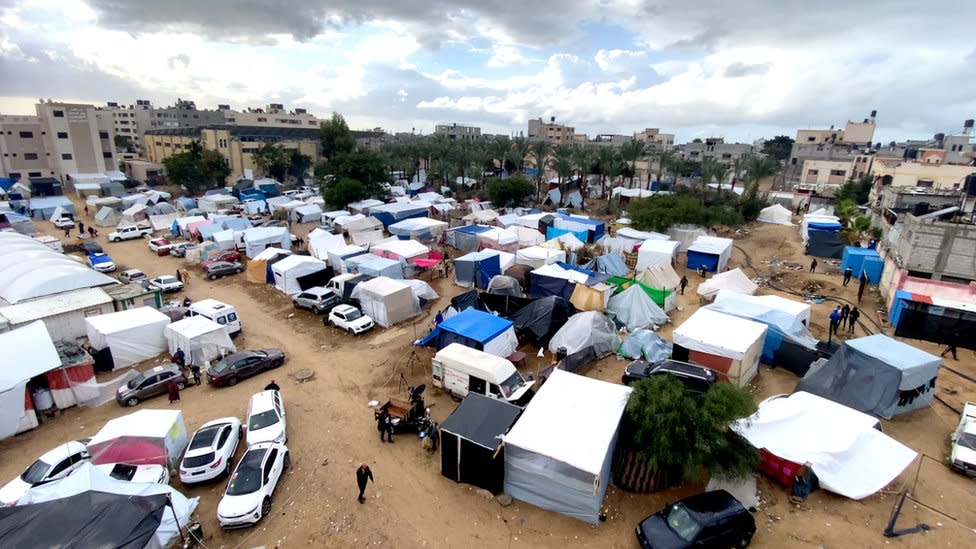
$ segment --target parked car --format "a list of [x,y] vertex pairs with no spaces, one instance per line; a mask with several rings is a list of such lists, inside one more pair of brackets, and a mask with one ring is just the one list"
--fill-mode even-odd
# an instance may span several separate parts
[[964,405],[959,424],[951,437],[952,444],[950,458],[950,464],[952,468],[967,475],[976,476],[976,403],[967,401]]
[[308,309],[318,314],[324,314],[339,303],[339,298],[333,290],[319,286],[315,286],[307,289],[295,295],[292,300],[295,307]]
[[280,349],[269,348],[260,350],[247,350],[234,353],[225,357],[210,367],[207,371],[207,380],[209,384],[216,386],[231,386],[236,385],[238,381],[255,375],[269,369],[275,368],[283,364],[286,358],[284,353]]
[[160,256],[169,255],[173,244],[168,239],[162,238],[149,240],[148,246],[149,250]]
[[358,335],[366,332],[374,327],[374,322],[369,316],[364,314],[357,308],[351,305],[340,305],[335,307],[330,311],[328,316],[324,319],[324,323],[328,326],[333,326],[344,330],[354,335]]
[[125,406],[135,406],[141,401],[156,396],[167,393],[169,380],[175,380],[179,389],[185,388],[187,381],[177,365],[169,363],[154,367],[144,372],[139,373],[127,383],[118,388],[116,394],[116,399],[119,404]]
[[219,262],[230,262],[228,263],[240,262],[242,257],[239,251],[233,250],[224,250],[212,257],[202,263],[202,266],[205,268],[214,263]]
[[39,459],[35,460],[23,473],[9,482],[0,489],[0,506],[6,506],[13,505],[34,486],[61,479],[69,475],[91,458],[85,445],[78,441],[72,441],[58,446],[42,455]]
[[207,265],[204,269],[207,277],[212,280],[225,276],[243,272],[243,265],[238,262],[232,262],[218,261]]
[[283,443],[287,442],[286,421],[286,412],[279,390],[266,390],[253,394],[249,402],[245,427],[246,431],[245,439],[248,446],[263,442],[278,442]]
[[151,235],[152,231],[151,227],[146,227],[131,225],[130,226],[120,227],[115,231],[109,233],[108,240],[112,242],[119,242],[124,240],[128,240],[140,238]]
[[249,447],[242,457],[227,485],[225,492],[217,506],[217,518],[222,528],[227,529],[251,526],[270,513],[272,497],[282,475],[290,466],[290,457],[288,449],[283,443],[265,442]]
[[196,248],[197,244],[190,242],[182,242],[178,243],[171,244],[170,249],[170,254],[176,257],[185,257],[187,250]]
[[103,250],[99,243],[93,240],[85,240],[80,246],[81,250],[87,254],[94,253],[99,253],[103,252]]
[[743,548],[748,546],[756,530],[754,517],[730,494],[723,489],[695,495],[666,506],[663,510],[644,519],[636,528],[637,539],[644,549],[678,549],[694,547],[708,547],[723,548],[732,547]]
[[155,464],[147,464],[139,465],[123,463],[98,464],[94,467],[114,479],[136,483],[161,484],[169,484],[170,476],[167,468],[161,465]]
[[641,359],[631,362],[625,369],[622,379],[623,383],[628,385],[637,381],[658,375],[670,375],[678,378],[689,392],[703,394],[718,380],[714,372],[701,366],[671,359],[667,359],[651,363]]
[[128,269],[119,274],[119,278],[123,283],[140,282],[148,279],[145,273],[138,269]]
[[172,275],[163,275],[149,280],[148,284],[150,289],[157,289],[164,293],[170,293],[182,291],[184,288],[184,284],[179,279]]
[[115,271],[117,268],[110,256],[103,252],[88,253],[88,264],[95,270],[102,273]]
[[56,219],[53,219],[52,222],[57,229],[69,229],[75,227],[75,222],[72,218],[63,216]]
[[179,478],[182,483],[187,484],[211,480],[225,473],[230,473],[232,469],[232,460],[241,439],[242,427],[240,420],[235,417],[226,417],[207,422],[193,434],[179,467]]

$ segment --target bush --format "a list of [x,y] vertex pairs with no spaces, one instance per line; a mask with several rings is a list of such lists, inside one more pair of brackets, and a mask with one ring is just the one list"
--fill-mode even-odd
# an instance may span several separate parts
[[720,225],[736,226],[742,224],[742,217],[731,205],[725,204],[701,205],[698,196],[683,194],[658,195],[645,199],[631,200],[626,207],[635,228],[642,230],[650,229],[663,232],[673,225],[686,223],[705,226]]
[[758,218],[758,216],[761,210],[769,205],[769,202],[764,198],[748,192],[741,198],[740,205],[742,218],[746,221],[753,221]]
[[329,206],[337,209],[344,208],[347,204],[362,200],[368,197],[366,186],[359,181],[348,178],[343,178],[333,182],[325,183],[322,187],[322,196],[325,203]]
[[497,179],[491,182],[488,186],[488,195],[494,207],[513,207],[522,205],[526,198],[534,196],[535,192],[535,185],[522,176],[518,175],[505,179]]

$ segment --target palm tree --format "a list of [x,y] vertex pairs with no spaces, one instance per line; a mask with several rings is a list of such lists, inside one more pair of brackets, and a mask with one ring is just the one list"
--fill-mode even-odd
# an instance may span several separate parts
[[587,195],[587,177],[592,171],[595,155],[593,149],[581,144],[575,144],[573,147],[572,161],[577,171],[578,182],[581,193],[585,196]]
[[550,144],[546,141],[542,140],[532,141],[530,153],[535,163],[537,171],[537,189],[539,193],[539,200],[541,203],[541,196],[543,187],[542,182],[545,170],[550,161],[549,157],[551,150]]
[[713,157],[704,157],[701,164],[702,182],[701,204],[704,205],[708,186],[714,179],[721,183],[726,178],[730,170],[730,166],[717,160]]
[[646,151],[646,143],[635,138],[632,138],[620,147],[620,153],[623,160],[628,163],[631,173],[631,182],[630,186],[633,187],[633,180],[636,169],[636,161],[645,155]]
[[559,178],[559,184],[562,186],[564,178],[569,178],[572,174],[574,170],[574,151],[572,147],[567,145],[557,145],[553,150],[552,168],[557,174]]
[[506,161],[511,159],[512,147],[512,141],[508,136],[502,135],[497,135],[493,140],[488,143],[488,150],[494,160],[498,161],[499,165],[500,171],[504,172],[506,169]]
[[755,155],[747,158],[745,167],[747,172],[745,180],[748,186],[747,191],[748,197],[753,197],[757,195],[759,182],[764,178],[775,174],[781,167],[780,162],[771,156],[765,155],[761,156]]
[[742,177],[748,166],[749,159],[751,158],[751,155],[746,154],[733,159],[732,166],[731,191],[734,193],[734,188],[737,181],[740,177]]
[[516,173],[521,173],[523,169],[524,160],[529,156],[529,144],[524,137],[518,137],[511,140],[511,146],[509,155],[509,159],[515,166]]
[[599,166],[599,171],[601,175],[601,199],[606,193],[606,178],[610,175],[613,164],[623,164],[618,152],[614,147],[608,146],[603,146],[598,149],[596,155],[596,159]]
[[677,155],[671,150],[663,150],[656,153],[655,157],[657,164],[657,181],[661,184],[664,173],[672,172],[678,161]]

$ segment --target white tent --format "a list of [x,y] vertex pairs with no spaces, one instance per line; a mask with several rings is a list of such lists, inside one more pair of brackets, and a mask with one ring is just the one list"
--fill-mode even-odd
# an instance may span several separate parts
[[584,311],[573,315],[566,322],[551,338],[549,344],[549,350],[554,353],[561,349],[565,350],[569,356],[592,346],[596,359],[600,358],[616,351],[621,341],[612,322],[602,313],[595,311]]
[[116,368],[127,367],[154,357],[167,350],[164,328],[170,323],[170,318],[153,307],[138,307],[109,314],[90,316],[85,319],[87,334],[92,347],[99,350],[109,347]]
[[159,231],[170,230],[174,221],[179,218],[179,214],[175,213],[168,214],[150,215],[149,218],[153,231]]
[[655,240],[665,241],[669,239],[667,235],[655,232],[641,231],[629,227],[625,227],[620,229],[616,232],[616,236],[638,241]]
[[327,268],[324,261],[308,256],[296,255],[292,255],[272,264],[271,268],[275,281],[276,287],[286,294],[293,295],[302,291],[297,278],[321,271]]
[[278,247],[287,250],[291,248],[291,240],[290,235],[287,229],[283,227],[255,227],[243,231],[243,240],[247,257],[252,258],[266,248],[271,247]]
[[239,200],[233,196],[228,194],[213,194],[206,196],[200,197],[198,201],[198,207],[207,212],[213,212],[224,209],[229,209],[235,205],[239,204]]
[[137,203],[129,207],[122,212],[122,216],[120,222],[123,225],[134,225],[147,219],[148,215],[147,211],[148,207],[144,204]]
[[509,226],[507,230],[515,232],[518,238],[518,246],[521,248],[540,245],[545,241],[545,236],[540,233],[537,229],[532,229],[516,225]]
[[493,225],[495,221],[500,215],[494,210],[477,210],[479,211],[474,211],[462,217],[462,221],[468,224],[474,224]]
[[414,295],[412,288],[400,281],[384,277],[378,277],[358,284],[352,291],[351,298],[358,299],[364,313],[370,316],[377,325],[388,327],[421,313],[418,297]]
[[333,234],[320,228],[316,228],[307,235],[307,245],[311,256],[326,261],[328,260],[328,252],[332,250],[337,250],[347,245],[342,235]]
[[372,199],[367,199],[360,201],[351,203],[347,205],[347,209],[353,213],[360,213],[365,215],[369,215],[369,209],[373,207],[385,204],[383,201]]
[[415,296],[420,299],[429,302],[438,299],[439,295],[427,282],[417,279],[405,279],[400,281],[410,286]]
[[610,481],[610,471],[620,421],[632,389],[626,386],[604,382],[555,369],[504,439],[505,449],[504,492],[515,498],[545,509],[557,512],[594,524],[598,522],[604,497]]
[[347,272],[345,260],[354,257],[367,253],[366,249],[359,246],[347,245],[337,249],[332,249],[328,251],[328,262],[333,268],[336,275]]
[[180,535],[180,528],[187,525],[199,502],[199,497],[188,498],[170,485],[135,483],[112,478],[90,463],[84,463],[70,475],[54,482],[34,486],[18,501],[16,505],[30,505],[64,498],[91,491],[113,494],[122,494],[134,496],[149,496],[163,493],[169,497],[169,504],[164,509],[160,524],[155,533],[155,540],[159,547],[166,547]]
[[92,438],[87,445],[93,464],[128,463],[136,465],[147,464],[156,464],[172,468],[177,466],[187,445],[187,432],[181,411],[172,409],[143,409],[108,421]]
[[542,247],[572,251],[576,251],[580,249],[584,246],[584,243],[572,233],[565,233],[557,237],[548,240],[541,244]]
[[650,266],[664,263],[671,264],[677,259],[679,242],[670,240],[650,239],[644,241],[640,246],[635,270],[640,273]]
[[407,260],[417,257],[425,257],[430,253],[430,248],[419,242],[414,240],[400,240],[396,238],[391,238],[375,244],[370,248],[370,252],[389,258],[397,258]]
[[730,292],[748,295],[753,295],[758,289],[758,285],[751,280],[739,267],[732,270],[718,273],[711,278],[698,285],[697,293],[706,299],[712,300],[720,291]]
[[349,235],[353,243],[358,246],[366,246],[383,241],[384,235],[382,222],[371,216],[361,218],[344,225],[343,228]]
[[679,241],[679,252],[686,252],[699,236],[704,236],[708,234],[706,230],[700,226],[690,225],[673,225],[667,231],[669,239]]
[[689,269],[695,269],[704,264],[708,271],[713,272],[720,273],[724,271],[730,257],[733,244],[733,240],[728,238],[715,237],[709,236],[700,236],[687,248],[688,266]]
[[552,214],[541,212],[542,213],[528,214],[520,216],[515,220],[517,224],[523,227],[534,229],[538,231],[540,220],[544,217]]
[[672,338],[676,346],[680,346],[688,351],[688,361],[707,367],[737,386],[744,387],[756,376],[767,329],[767,325],[705,309],[699,309],[673,332]]
[[216,359],[225,354],[236,352],[236,348],[232,342],[225,327],[205,317],[197,315],[167,325],[163,330],[171,353],[175,353],[179,348],[184,351],[187,364],[202,365],[206,362]]
[[306,205],[298,206],[291,210],[290,217],[294,222],[303,223],[317,222],[321,220],[323,212],[319,206],[314,204],[308,204]]
[[774,205],[764,208],[760,211],[757,220],[761,222],[785,225],[792,225],[792,213],[790,210],[779,204],[774,204]]
[[757,448],[765,448],[776,456],[797,463],[809,463],[823,488],[852,499],[859,500],[878,492],[898,477],[912,463],[917,453],[876,429],[878,422],[877,418],[810,393],[800,391],[786,397],[773,397],[762,402],[754,415],[734,423],[732,428]]
[[680,283],[680,278],[671,264],[658,264],[647,267],[636,277],[642,282],[653,288],[672,290],[679,287]]
[[21,328],[0,334],[0,440],[22,431],[21,424],[28,421],[27,429],[36,426],[36,417],[32,411],[27,415],[25,408],[26,383],[32,378],[61,366],[61,360],[43,321],[38,320]]
[[219,231],[211,235],[210,239],[217,244],[218,248],[222,250],[231,250],[236,248],[235,237],[235,231],[229,229],[227,230]]
[[626,327],[628,331],[632,332],[640,328],[652,328],[666,324],[670,320],[665,313],[639,285],[635,284],[611,298],[607,307],[607,313],[619,323]]
[[531,246],[518,250],[516,253],[515,263],[519,265],[525,265],[533,268],[537,268],[557,262],[563,262],[567,259],[565,251],[539,246]]
[[117,226],[121,219],[121,213],[109,206],[102,206],[98,211],[95,217],[95,224],[100,227],[104,227]]
[[[811,305],[808,303],[786,298],[776,295],[764,295],[760,296],[756,296],[755,299],[766,304],[771,307],[792,315],[796,317],[805,325],[809,327],[810,325]],[[720,299],[721,295],[715,299]]]

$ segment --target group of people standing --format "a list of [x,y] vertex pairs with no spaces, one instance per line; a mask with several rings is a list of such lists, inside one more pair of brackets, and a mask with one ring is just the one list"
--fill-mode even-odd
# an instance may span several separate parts
[[829,317],[830,321],[828,339],[829,341],[831,336],[836,336],[839,329],[846,329],[847,332],[853,334],[856,323],[860,316],[860,312],[857,306],[852,307],[845,303],[843,306],[839,305],[832,311]]

